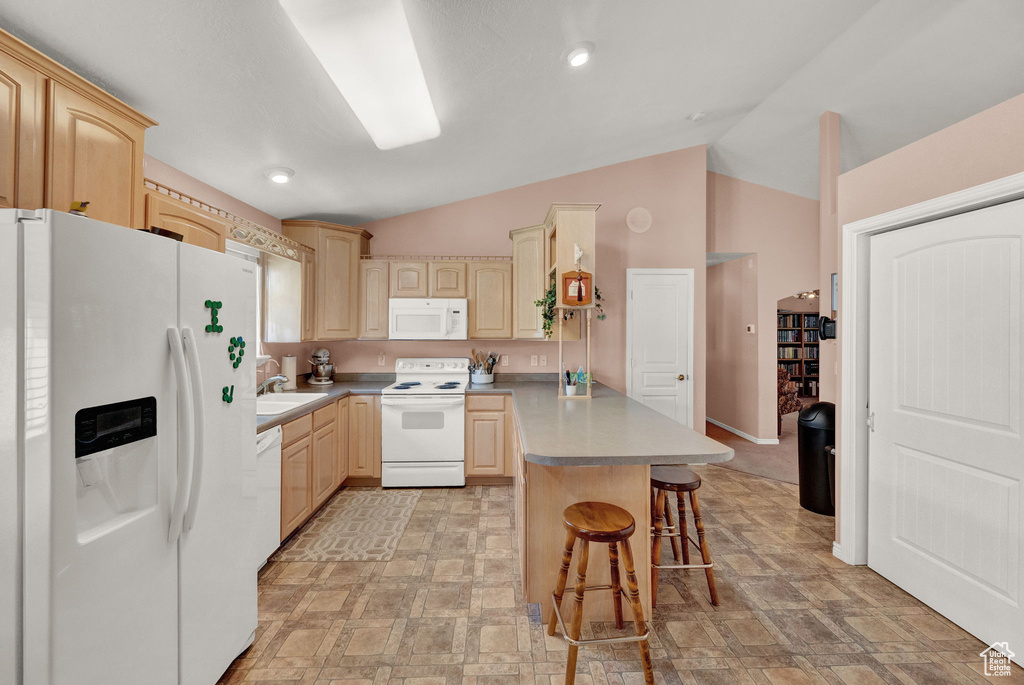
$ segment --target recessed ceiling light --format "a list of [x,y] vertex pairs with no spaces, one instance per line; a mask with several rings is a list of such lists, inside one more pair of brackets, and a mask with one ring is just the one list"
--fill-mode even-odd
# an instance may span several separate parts
[[580,67],[588,62],[595,46],[590,42],[578,44],[572,47],[566,55],[565,58],[569,65],[575,67]]
[[702,111],[697,112],[693,113],[686,117],[689,121],[698,122],[702,120],[706,117],[706,113]]
[[379,149],[388,150],[436,138],[440,133],[440,126],[428,89],[404,9],[400,0],[279,0],[280,4]]
[[270,169],[266,172],[266,176],[272,181],[279,184],[283,184],[288,183],[295,174],[294,170],[289,168],[279,167]]

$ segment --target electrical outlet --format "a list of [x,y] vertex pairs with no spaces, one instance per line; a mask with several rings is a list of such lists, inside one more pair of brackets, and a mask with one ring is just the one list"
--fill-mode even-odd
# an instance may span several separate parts
[[540,366],[547,366],[547,356],[542,354],[539,358],[540,362]]
[[756,330],[755,325],[750,324],[746,326],[746,332],[750,334],[755,334]]
[[508,355],[501,355],[501,366],[505,367],[509,366],[509,359]]
[[530,365],[533,366],[538,366],[538,355],[531,355],[530,360]]
[[385,351],[381,350],[378,355],[377,362],[378,366],[384,366],[386,362]]

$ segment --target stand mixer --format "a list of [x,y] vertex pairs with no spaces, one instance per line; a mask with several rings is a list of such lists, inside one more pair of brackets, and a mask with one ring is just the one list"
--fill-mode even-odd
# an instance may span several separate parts
[[313,372],[308,382],[315,385],[324,385],[333,384],[333,377],[334,371],[333,364],[330,363],[330,351],[324,348],[320,348],[312,352],[310,362],[313,368]]

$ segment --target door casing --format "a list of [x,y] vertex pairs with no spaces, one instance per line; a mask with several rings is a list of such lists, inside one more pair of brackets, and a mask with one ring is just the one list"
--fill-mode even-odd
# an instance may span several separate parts
[[868,339],[870,260],[870,236],[1024,198],[1024,172],[844,225],[842,229],[842,265],[839,328],[841,370],[839,396],[841,400],[838,429],[840,433],[838,526],[839,538],[833,545],[833,555],[848,564],[867,565],[868,519]]

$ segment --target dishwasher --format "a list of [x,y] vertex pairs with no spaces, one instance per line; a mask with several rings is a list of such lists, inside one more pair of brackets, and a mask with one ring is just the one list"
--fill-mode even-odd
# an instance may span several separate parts
[[279,425],[257,435],[257,504],[255,520],[255,530],[253,534],[255,564],[257,569],[262,568],[280,545],[281,515],[282,432]]

